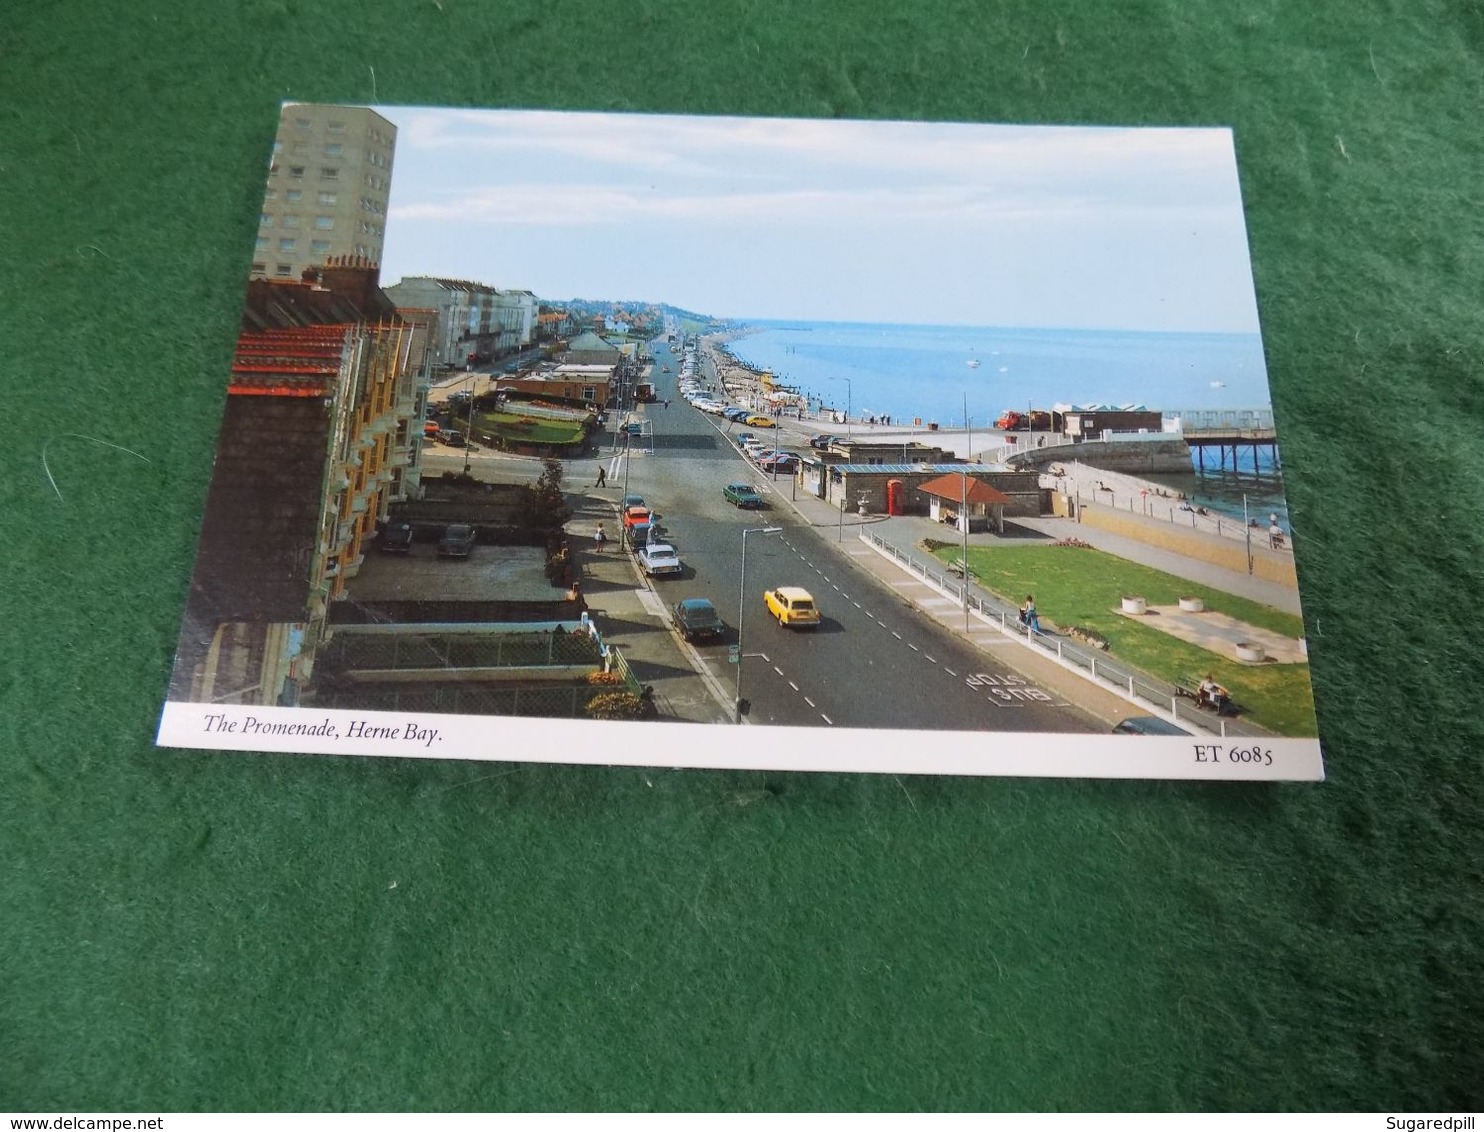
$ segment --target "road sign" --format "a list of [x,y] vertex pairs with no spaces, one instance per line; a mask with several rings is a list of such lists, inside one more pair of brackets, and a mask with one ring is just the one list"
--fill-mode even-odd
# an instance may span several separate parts
[[740,645],[733,644],[729,646],[728,655],[728,662],[732,664],[738,664],[740,661]]

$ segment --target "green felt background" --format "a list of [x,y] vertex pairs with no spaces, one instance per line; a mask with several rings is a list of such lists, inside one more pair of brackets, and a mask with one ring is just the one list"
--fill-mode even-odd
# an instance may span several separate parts
[[[1479,633],[1484,436],[1480,119],[1484,7],[1476,0],[1030,0],[499,2],[440,0],[82,3],[11,4],[0,37],[0,490],[3,494],[0,709],[0,1109],[1003,1108],[1478,1108],[1484,1104],[1484,941]],[[1280,419],[1330,781],[1322,787],[769,775],[181,753],[151,747],[187,580],[279,99],[1099,124],[1234,125],[1275,404]]]

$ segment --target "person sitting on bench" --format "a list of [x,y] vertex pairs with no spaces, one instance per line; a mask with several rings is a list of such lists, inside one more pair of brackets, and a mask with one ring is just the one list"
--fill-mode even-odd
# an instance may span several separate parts
[[1200,704],[1214,708],[1218,714],[1223,714],[1230,704],[1230,695],[1224,687],[1214,681],[1213,677],[1208,673],[1199,685],[1197,699]]

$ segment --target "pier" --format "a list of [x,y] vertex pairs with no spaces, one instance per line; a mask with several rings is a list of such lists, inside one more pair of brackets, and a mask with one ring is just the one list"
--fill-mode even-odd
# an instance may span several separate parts
[[1206,457],[1208,449],[1215,449],[1218,469],[1224,471],[1230,453],[1230,469],[1236,475],[1242,471],[1240,457],[1245,450],[1251,449],[1251,470],[1255,476],[1262,472],[1257,458],[1263,448],[1269,449],[1274,465],[1278,462],[1276,430],[1268,427],[1247,429],[1216,428],[1204,429],[1184,429],[1183,436],[1189,448],[1194,450],[1200,471],[1206,471]]

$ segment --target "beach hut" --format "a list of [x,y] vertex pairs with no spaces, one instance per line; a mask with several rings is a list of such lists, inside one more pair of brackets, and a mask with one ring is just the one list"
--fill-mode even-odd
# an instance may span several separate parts
[[1012,502],[1009,496],[988,484],[963,472],[952,472],[918,485],[917,490],[929,497],[929,517],[934,521],[949,523],[961,531],[987,530],[992,527],[996,533],[1003,534],[1003,511],[1005,505]]

